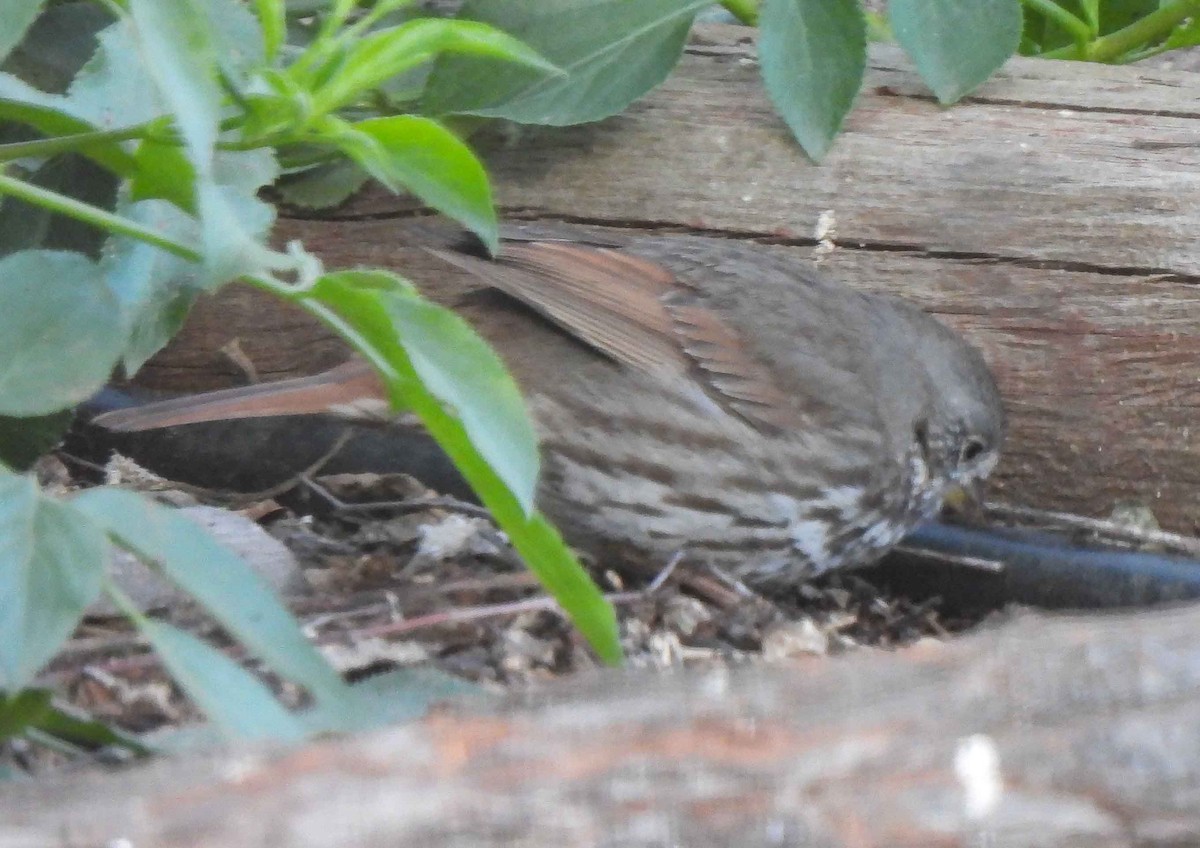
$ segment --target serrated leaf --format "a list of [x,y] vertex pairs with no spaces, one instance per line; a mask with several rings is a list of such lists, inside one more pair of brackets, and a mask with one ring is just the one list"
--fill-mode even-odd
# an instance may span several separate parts
[[483,167],[468,146],[436,121],[418,116],[403,115],[368,119],[354,124],[351,130],[338,135],[338,145],[370,174],[394,191],[408,190],[429,206],[458,221],[478,235],[492,252],[498,248],[498,228],[487,175]]
[[284,203],[302,209],[318,210],[336,207],[354,195],[370,177],[358,164],[345,157],[285,178],[274,187]]
[[15,691],[23,687],[56,652],[81,619],[85,608],[98,596],[109,547],[99,529],[70,506],[44,497],[29,477],[0,472],[0,596],[5,599],[0,605],[0,690]]
[[106,285],[97,266],[80,254],[42,250],[19,251],[0,260],[0,414],[22,417],[50,413],[77,404],[93,394],[106,382],[126,337],[118,302]]
[[182,684],[202,711],[221,727],[245,740],[269,740],[298,743],[307,734],[300,719],[290,713],[259,680],[224,654],[187,633],[162,622],[141,618],[138,622],[139,629],[148,639],[175,679]]
[[304,637],[295,621],[278,600],[264,580],[232,552],[220,545],[199,525],[172,509],[155,504],[130,492],[104,487],[81,492],[71,503],[139,557],[156,565],[166,577],[198,600],[227,629],[276,670],[298,684],[305,686],[316,699],[338,704],[346,695],[346,686]]
[[522,40],[566,73],[553,76],[520,67],[474,57],[445,55],[438,59],[422,98],[422,111],[431,114],[468,114],[503,118],[530,124],[566,125],[598,120],[617,113],[662,81],[678,61],[695,13],[711,4],[692,0],[549,0],[467,0],[458,16],[488,23]]
[[38,15],[44,0],[1,0],[0,5],[0,62],[4,59],[21,40]]
[[771,100],[808,156],[817,162],[825,156],[851,107],[861,85],[866,59],[866,24],[857,0],[764,0],[760,14],[759,56],[762,75]]
[[[125,236],[114,236],[108,240],[101,262],[101,269],[106,283],[117,299],[129,331],[122,357],[125,372],[132,375],[151,356],[163,347],[179,329],[191,304],[202,291],[198,275],[198,265],[140,240]],[[170,202],[158,199],[118,205],[118,214],[184,244],[193,244],[199,241],[199,227],[196,221]]]
[[217,56],[208,20],[200,6],[191,0],[129,0],[130,17],[137,31],[137,45],[145,67],[155,82],[159,95],[168,106],[180,131],[193,166],[200,180],[207,179],[211,171],[213,150],[218,133],[222,95],[217,80]]
[[896,39],[911,57],[921,76],[943,105],[953,103],[983,83],[1017,51],[1022,33],[1022,14],[1019,0],[892,0],[887,7]]
[[165,104],[142,62],[130,60],[137,55],[137,39],[130,21],[122,18],[98,33],[96,52],[72,82],[65,96],[66,110],[102,129],[114,130],[146,123],[168,113]]

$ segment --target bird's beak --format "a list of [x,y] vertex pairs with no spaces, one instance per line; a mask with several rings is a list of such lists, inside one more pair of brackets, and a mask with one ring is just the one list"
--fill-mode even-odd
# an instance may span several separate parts
[[967,516],[976,516],[981,513],[983,501],[982,497],[983,481],[979,479],[975,479],[968,482],[955,484],[947,490],[943,500],[944,507],[960,515]]

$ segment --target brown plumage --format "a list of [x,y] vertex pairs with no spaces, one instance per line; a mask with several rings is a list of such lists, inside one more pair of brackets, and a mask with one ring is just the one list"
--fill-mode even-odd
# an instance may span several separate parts
[[[939,507],[948,490],[977,484],[995,465],[1004,418],[994,381],[978,353],[947,328],[900,299],[854,292],[775,250],[682,237],[635,237],[620,245],[529,237],[506,241],[500,259],[491,261],[456,252],[433,251],[446,263],[466,270],[481,282],[475,290],[448,299],[499,351],[523,390],[539,433],[544,460],[538,502],[576,545],[646,566],[661,565],[676,552],[750,579],[793,581],[831,568],[869,563]],[[382,388],[365,364],[354,361],[321,376],[218,392],[107,414],[97,422],[114,429],[141,429],[223,418],[325,411],[346,414],[379,414]],[[432,273],[420,288],[445,303],[445,284]]]

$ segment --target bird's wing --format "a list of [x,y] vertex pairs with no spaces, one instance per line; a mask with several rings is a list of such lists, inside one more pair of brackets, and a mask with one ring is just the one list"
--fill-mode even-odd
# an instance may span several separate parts
[[758,428],[790,427],[802,423],[764,365],[751,354],[738,332],[707,306],[697,292],[660,263],[616,249],[560,241],[507,243],[499,259],[487,261],[456,253],[433,251],[440,258],[469,272],[540,313],[566,332],[617,362],[665,380],[691,380],[721,407]]

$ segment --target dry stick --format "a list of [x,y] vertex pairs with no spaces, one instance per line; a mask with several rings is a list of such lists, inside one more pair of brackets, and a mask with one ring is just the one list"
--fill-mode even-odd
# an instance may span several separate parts
[[382,501],[363,503],[349,503],[339,498],[323,486],[306,475],[300,480],[337,510],[347,513],[381,511],[391,511],[402,514],[437,508],[460,513],[472,517],[477,517],[491,520],[491,514],[485,508],[447,496],[434,496],[409,499],[401,501]]
[[[368,638],[405,633],[428,627],[518,614],[534,611],[551,611],[563,614],[561,607],[553,597],[541,595],[533,598],[499,604],[460,608],[355,631],[351,634],[353,638]],[[683,559],[683,551],[674,554],[666,565],[646,587],[640,590],[606,594],[605,599],[613,605],[645,599],[661,588]]]
[[1200,559],[1200,539],[1156,529],[1142,529],[1104,519],[1098,519],[1073,514],[987,502],[984,506],[986,513],[993,516],[1021,521],[1035,521],[1085,530],[1132,544],[1151,545],[1161,545]]

